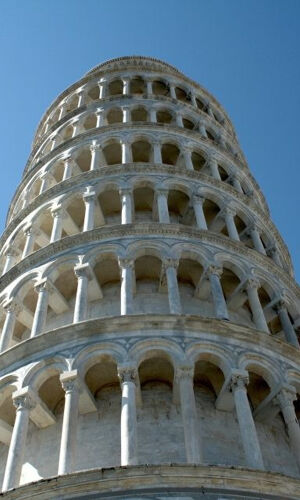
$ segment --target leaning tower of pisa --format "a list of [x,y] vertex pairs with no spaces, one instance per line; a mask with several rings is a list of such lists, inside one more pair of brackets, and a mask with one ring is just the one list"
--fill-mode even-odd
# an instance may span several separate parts
[[23,176],[9,208],[6,227],[1,238],[0,262],[2,273],[0,284],[1,321],[0,364],[0,472],[4,499],[126,499],[175,500],[300,499],[300,430],[299,425],[300,355],[297,333],[300,323],[299,305],[300,291],[294,280],[289,251],[271,220],[265,199],[250,171],[227,113],[209,92],[168,64],[149,57],[122,57],[98,65],[56,98],[40,121]]

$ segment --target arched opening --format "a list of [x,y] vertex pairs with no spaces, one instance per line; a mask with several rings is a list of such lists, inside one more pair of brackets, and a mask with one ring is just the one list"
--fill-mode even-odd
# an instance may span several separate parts
[[197,261],[188,257],[183,256],[180,260],[177,273],[177,277],[180,295],[182,310],[184,314],[193,314],[205,316],[210,316],[212,311],[210,306],[203,302],[204,298],[208,300],[208,296],[200,295],[199,287],[200,281],[203,271],[203,266]]
[[211,141],[215,141],[215,134],[210,130],[208,130],[206,129],[207,138],[211,140]]
[[[121,204],[119,192],[115,189],[107,189],[102,192],[98,195],[99,210],[100,212],[95,220],[95,227],[100,227],[105,223],[110,225],[115,224],[121,224]],[[97,216],[97,212],[95,215]]]
[[88,92],[87,94],[89,98],[93,101],[95,101],[99,99],[99,96],[100,90],[98,85],[94,85],[96,86],[91,87]]
[[135,218],[135,222],[149,221],[153,221],[153,213],[154,193],[153,189],[149,187],[145,186],[143,187],[138,187],[134,190],[133,194],[134,198]]
[[163,306],[159,293],[159,287],[161,272],[161,262],[159,258],[151,255],[144,255],[135,260],[136,292],[134,302],[134,306],[136,313],[160,313],[161,311],[166,312],[166,310]]
[[104,255],[97,259],[93,269],[94,271],[95,280],[93,284],[93,293],[91,300],[89,311],[89,317],[93,318],[109,316],[120,316],[120,272],[118,263],[114,255]]
[[133,162],[150,162],[151,145],[147,142],[143,140],[135,141],[132,145],[132,158]]
[[51,172],[51,175],[52,179],[56,182],[53,182],[53,185],[62,181],[63,180],[64,170],[64,164],[61,160],[57,162],[51,167],[51,171],[49,173]]
[[219,206],[213,201],[209,199],[205,199],[203,206],[203,209],[207,225],[209,230],[215,230],[213,223],[220,210]]
[[171,165],[175,166],[177,163],[180,154],[180,150],[179,149],[176,145],[172,144],[163,144],[161,149],[162,163]]
[[195,125],[194,122],[189,119],[185,118],[182,119],[184,128],[191,130],[193,130]]
[[[139,459],[141,463],[179,463],[185,461],[185,452],[184,447],[182,421],[179,409],[172,403],[172,389],[174,374],[174,370],[172,365],[169,360],[164,357],[163,354],[157,353],[142,362],[139,367],[139,376],[141,387],[141,391],[143,404],[138,413]],[[176,428],[176,439],[172,437]]]
[[229,176],[228,175],[227,171],[220,165],[218,165],[218,168],[220,176],[222,181],[225,182],[227,181]]
[[82,196],[78,194],[73,197],[65,206],[65,216],[63,221],[63,225],[62,238],[69,235],[73,235],[82,232],[84,219],[85,215],[85,205],[83,201]]
[[88,368],[85,377],[85,382],[89,390],[95,399],[98,410],[99,411],[84,415],[79,419],[82,421],[81,434],[82,441],[78,458],[78,469],[85,469],[99,467],[111,467],[120,465],[120,435],[118,430],[120,426],[121,396],[120,384],[117,373],[117,367],[115,361],[106,355],[97,360],[93,360],[93,365]]
[[95,115],[96,114],[89,114],[85,119],[83,125],[85,130],[89,130],[94,128],[96,127],[97,119]]
[[62,134],[63,140],[67,140],[72,138],[73,134],[73,132],[74,130],[72,125],[67,126],[63,131]]
[[69,324],[73,322],[74,307],[77,288],[77,279],[74,272],[74,264],[70,263],[61,263],[55,270],[52,277],[53,289],[52,293],[49,296],[49,306],[52,308],[48,311],[45,331],[60,327]]
[[188,225],[191,225],[193,221],[193,209],[189,210],[189,198],[184,192],[174,189],[170,189],[168,195],[168,206],[169,210],[170,222],[176,223],[180,223]]
[[206,111],[206,106],[202,100],[198,97],[196,99],[196,104],[199,110],[200,109],[202,111]]
[[176,98],[179,100],[183,102],[190,102],[190,100],[186,91],[183,89],[179,87],[177,87],[175,88]]
[[144,122],[148,120],[148,115],[147,110],[143,107],[137,107],[131,111],[131,121],[134,122]]
[[79,95],[75,94],[74,95],[68,98],[66,105],[66,113],[68,113],[76,109],[77,109],[78,105],[78,96]]
[[156,114],[158,124],[159,123],[164,124],[168,124],[172,122],[173,120],[172,114],[166,109],[160,109],[162,110],[158,110]]
[[123,91],[123,84],[122,80],[118,79],[111,81],[108,86],[108,95],[112,96],[115,95],[122,95]]
[[142,77],[134,77],[130,82],[130,94],[144,94],[146,89],[145,82]]
[[91,153],[90,149],[85,148],[79,152],[76,157],[76,163],[79,168],[82,172],[86,172],[90,170],[91,160]]
[[161,95],[165,96],[169,95],[169,91],[168,87],[165,82],[164,82],[160,80],[154,80],[152,83],[152,91],[154,95]]
[[122,162],[121,150],[121,146],[119,142],[114,142],[107,145],[103,148],[103,153],[106,160],[107,165],[121,164]]
[[204,167],[206,163],[206,161],[203,155],[198,152],[192,152],[191,157],[191,158],[193,165],[194,170],[200,172]]
[[111,108],[107,114],[107,120],[108,124],[121,123],[122,123],[123,119],[123,113],[121,109],[119,108],[113,108],[112,110]]

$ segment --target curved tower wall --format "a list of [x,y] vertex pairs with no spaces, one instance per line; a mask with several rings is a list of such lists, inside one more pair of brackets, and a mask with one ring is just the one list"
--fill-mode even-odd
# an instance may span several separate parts
[[[1,239],[0,265],[2,272],[0,287],[2,333],[0,341],[0,470],[4,491],[32,482],[7,498],[25,498],[32,491],[46,499],[54,480],[60,499],[74,493],[83,499],[87,483],[90,492],[108,497],[115,488],[134,499],[158,490],[164,497],[189,494],[188,498],[225,498],[258,493],[265,499],[273,491],[294,498],[299,487],[300,447],[297,394],[300,390],[299,347],[297,333],[299,325],[299,292],[287,247],[270,218],[266,201],[250,171],[227,113],[211,94],[170,65],[152,58],[126,57],[100,64],[55,100],[39,123],[22,179],[10,205],[6,227]],[[101,477],[83,471],[102,468]],[[45,484],[38,480],[59,475]]]

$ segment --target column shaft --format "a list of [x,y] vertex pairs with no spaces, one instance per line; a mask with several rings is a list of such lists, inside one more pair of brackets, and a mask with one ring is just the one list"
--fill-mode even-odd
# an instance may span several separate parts
[[136,406],[136,388],[134,380],[134,370],[125,368],[119,370],[119,376],[121,380],[122,399],[121,404],[121,466],[133,465],[137,465],[137,429]]
[[281,304],[278,308],[278,314],[287,342],[296,347],[299,348],[299,344],[296,333],[291,322],[285,305]]
[[88,264],[82,264],[84,265],[79,265],[74,268],[74,271],[77,278],[77,286],[76,297],[75,301],[73,322],[75,323],[86,320],[87,316],[88,306],[88,285],[89,281],[88,274]]
[[296,391],[291,391],[284,389],[277,396],[279,404],[287,429],[289,437],[290,445],[296,459],[298,466],[300,470],[300,429],[293,401],[297,399]]
[[220,319],[224,319],[228,320],[229,319],[226,302],[224,296],[220,280],[220,270],[216,270],[210,271],[209,269],[209,278],[211,287],[211,291],[214,305],[214,309],[216,317]]
[[169,306],[171,314],[181,314],[182,310],[181,309],[181,304],[179,291],[177,277],[177,262],[170,261],[166,261],[164,264],[167,281],[168,293]]
[[269,329],[265,317],[259,298],[257,289],[259,285],[256,281],[249,280],[247,287],[248,298],[252,313],[254,322],[257,328],[269,334]]
[[168,207],[168,198],[167,200],[168,192],[165,190],[158,190],[156,191],[157,199],[158,216],[160,224],[161,223],[165,223],[169,224],[170,222],[169,212]]
[[22,256],[22,259],[29,255],[31,253],[32,253],[34,245],[34,231],[32,227],[31,226],[27,228],[26,228],[24,232],[26,237],[25,243]]
[[63,388],[65,391],[65,399],[61,438],[58,469],[58,475],[68,474],[74,472],[75,453],[77,438],[78,407],[79,405],[79,391],[77,381],[76,379],[72,378],[72,373],[65,372],[60,377]]
[[88,231],[94,229],[94,219],[95,203],[96,193],[89,191],[83,195],[85,206],[85,214],[83,228],[83,232]]
[[237,241],[240,241],[239,235],[238,233],[234,219],[234,214],[232,211],[226,210],[225,211],[225,220],[228,233],[230,238],[231,238]]
[[133,220],[133,212],[132,195],[132,191],[129,189],[122,189],[120,190],[121,202],[121,223],[124,224],[131,224]]
[[198,196],[194,196],[193,199],[193,207],[194,209],[197,226],[200,229],[208,230],[206,229],[208,229],[203,209],[203,204],[204,200],[202,197]]
[[264,468],[260,447],[252,414],[247,395],[244,378],[234,377],[232,387],[237,417],[239,425],[241,438],[246,460],[247,466],[263,470]]
[[250,229],[251,239],[252,237],[253,244],[256,250],[265,255],[266,255],[266,251],[262,243],[258,230],[255,227]]
[[12,300],[3,306],[6,314],[5,321],[2,330],[0,344],[0,353],[9,348],[12,338],[16,319],[17,307],[16,303]]
[[126,259],[119,259],[119,263],[121,270],[121,315],[133,314],[133,268],[134,262]]
[[185,446],[187,463],[191,463],[198,464],[203,462],[202,449],[199,430],[193,384],[193,378],[191,369],[186,370],[181,368],[178,375],[178,380],[180,400],[182,418],[183,422]]
[[38,297],[36,305],[34,317],[32,325],[31,334],[30,336],[31,338],[36,336],[43,332],[46,323],[48,306],[49,290],[48,282],[45,280],[40,283],[36,284],[35,288],[38,294]]
[[52,243],[60,239],[62,234],[63,224],[63,216],[62,209],[63,208],[59,207],[51,210],[51,211],[53,218],[53,225],[51,234],[50,243]]

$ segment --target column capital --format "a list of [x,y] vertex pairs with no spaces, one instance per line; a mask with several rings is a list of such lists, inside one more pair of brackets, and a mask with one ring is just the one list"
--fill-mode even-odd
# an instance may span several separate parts
[[155,195],[157,196],[161,195],[162,196],[167,196],[169,192],[169,189],[165,187],[155,187]]
[[119,258],[118,261],[120,268],[134,268],[134,263],[135,265],[134,259],[126,258]]
[[175,258],[169,257],[163,258],[162,265],[165,270],[168,268],[173,268],[176,270],[179,264],[179,260]]
[[99,143],[94,143],[96,144],[91,144],[89,148],[90,148],[91,153],[93,153],[100,150],[101,147]]
[[234,208],[229,206],[225,206],[222,208],[222,212],[224,215],[228,215],[234,217],[236,216],[236,212]]
[[64,209],[62,205],[60,204],[57,205],[52,207],[50,210],[53,218],[63,216],[64,214]]
[[16,257],[18,254],[17,250],[11,245],[9,245],[4,252],[4,254],[7,258],[7,256],[12,256]]
[[205,199],[204,195],[203,195],[199,193],[193,193],[192,196],[192,200],[194,203],[198,203],[202,205],[205,201]]
[[297,392],[295,387],[288,384],[284,384],[275,397],[276,403],[278,403],[281,409],[282,408],[292,406],[293,406],[293,402],[297,400]]
[[287,297],[285,293],[286,292],[281,292],[275,299],[276,304],[275,302],[274,306],[275,310],[279,311],[280,310],[287,309]]
[[68,164],[73,161],[72,156],[70,155],[66,156],[63,158],[63,160],[64,164]]
[[249,374],[246,370],[238,369],[233,369],[231,375],[231,379],[230,383],[231,391],[233,391],[236,389],[245,389],[246,391],[246,385],[250,384],[249,383]]
[[177,382],[180,380],[184,379],[188,379],[193,380],[194,374],[194,366],[193,366],[189,364],[185,365],[181,365],[177,367],[176,366],[175,377]]
[[124,364],[125,365],[118,365],[117,369],[120,382],[121,383],[128,382],[132,382],[136,384],[138,373],[137,368],[136,366]]
[[48,278],[44,278],[40,280],[35,282],[34,284],[34,288],[37,293],[44,291],[52,292],[53,290],[53,285]]
[[77,279],[80,278],[86,277],[90,280],[92,276],[91,273],[90,265],[87,263],[83,263],[85,264],[79,264],[75,265],[74,270],[75,276],[76,274]]
[[78,372],[77,370],[71,370],[73,371],[64,372],[60,374],[60,380],[62,387],[66,393],[71,393],[75,391],[75,390],[79,391],[80,387],[79,381]]
[[253,276],[251,276],[251,277],[247,279],[245,284],[247,289],[250,288],[252,289],[253,288],[257,289],[260,288],[261,285],[257,277]]
[[23,229],[25,236],[30,236],[34,231],[34,227],[32,223],[31,223],[27,225],[23,228]]
[[22,307],[22,306],[18,299],[16,298],[12,298],[10,299],[5,301],[1,304],[6,314],[7,313],[14,312],[16,315],[21,311]]
[[223,272],[223,268],[214,264],[210,265],[205,269],[205,274],[210,275],[215,275],[219,277],[219,278],[221,277]]
[[132,195],[133,191],[133,188],[130,186],[123,186],[125,187],[120,187],[119,189],[119,193],[121,196],[124,195]]
[[82,196],[83,196],[83,200],[87,202],[94,200],[95,200],[96,196],[96,192],[94,191],[85,191]]
[[21,389],[16,391],[12,394],[13,405],[14,405],[17,411],[20,411],[25,409],[30,410],[32,410],[36,405],[37,404],[35,396],[33,391],[28,387],[25,387]]

